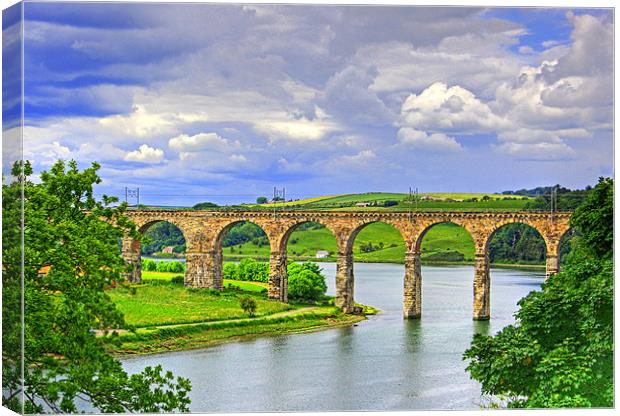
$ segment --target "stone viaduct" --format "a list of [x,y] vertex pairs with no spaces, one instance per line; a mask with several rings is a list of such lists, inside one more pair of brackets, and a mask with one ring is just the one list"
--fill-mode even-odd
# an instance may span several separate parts
[[[474,320],[484,320],[490,318],[490,281],[488,248],[491,237],[502,226],[513,223],[524,223],[537,230],[546,242],[546,274],[550,275],[559,272],[559,246],[562,238],[569,228],[570,213],[544,212],[427,212],[317,211],[205,211],[189,210],[131,210],[127,214],[136,224],[141,233],[153,224],[162,221],[170,222],[181,230],[186,240],[186,265],[185,286],[222,289],[222,241],[228,230],[235,224],[245,221],[253,222],[263,229],[270,242],[270,271],[268,295],[270,299],[287,302],[287,242],[292,232],[300,225],[307,222],[316,222],[322,224],[333,233],[337,243],[336,305],[349,314],[354,311],[354,295],[353,244],[357,235],[366,225],[376,222],[383,222],[391,225],[400,232],[406,245],[404,287],[404,318],[419,318],[421,314],[421,287],[422,283],[420,250],[423,237],[430,228],[438,223],[451,222],[461,226],[471,234],[475,245],[475,270],[473,280],[473,300]],[[141,280],[140,241],[125,237],[122,246],[123,257],[135,267],[128,279],[135,282]]]

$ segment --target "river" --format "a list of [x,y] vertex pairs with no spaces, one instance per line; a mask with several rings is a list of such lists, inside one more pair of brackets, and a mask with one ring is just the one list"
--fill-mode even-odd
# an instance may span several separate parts
[[[124,366],[130,372],[136,372],[148,365],[160,364],[177,375],[189,378],[192,383],[192,412],[297,411],[477,409],[487,401],[481,397],[479,384],[469,379],[461,353],[469,346],[474,333],[490,334],[513,322],[518,300],[531,291],[539,288],[544,279],[544,272],[515,269],[491,269],[491,320],[487,322],[472,321],[473,270],[471,266],[426,266],[422,268],[422,319],[408,321],[402,319],[404,265],[355,263],[355,297],[358,302],[378,307],[383,312],[351,327],[336,328],[319,332],[278,336],[226,344],[206,349],[140,356],[122,359]],[[321,263],[328,280],[328,294],[334,294],[335,263]]]

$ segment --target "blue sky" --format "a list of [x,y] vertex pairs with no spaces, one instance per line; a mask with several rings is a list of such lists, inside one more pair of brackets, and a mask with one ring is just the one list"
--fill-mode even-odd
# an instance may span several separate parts
[[85,166],[95,159],[102,164],[99,192],[122,195],[125,186],[141,188],[144,203],[187,206],[207,199],[221,204],[248,201],[271,193],[274,186],[285,187],[290,198],[372,191],[406,192],[410,186],[425,191],[491,192],[558,183],[579,188],[613,174],[612,11],[601,9],[495,9],[411,7],[212,5],[199,4],[25,3],[25,156],[34,161],[37,171],[47,169],[54,160],[74,158]]

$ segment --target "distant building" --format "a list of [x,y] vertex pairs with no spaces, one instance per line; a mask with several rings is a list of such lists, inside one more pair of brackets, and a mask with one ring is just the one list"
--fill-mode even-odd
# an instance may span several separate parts
[[162,253],[172,254],[173,252],[174,246],[167,246],[162,249]]
[[329,256],[329,252],[324,250],[318,250],[316,253],[316,258],[325,258]]
[[355,206],[360,207],[367,207],[371,205],[371,203],[369,202],[359,202],[355,204]]

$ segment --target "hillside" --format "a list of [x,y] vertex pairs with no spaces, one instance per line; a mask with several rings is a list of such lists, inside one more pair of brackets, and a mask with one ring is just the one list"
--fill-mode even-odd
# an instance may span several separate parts
[[282,208],[316,210],[320,209],[337,210],[376,210],[405,211],[410,209],[427,210],[463,210],[467,211],[490,210],[521,210],[532,198],[524,196],[476,193],[424,193],[419,195],[417,204],[410,202],[408,193],[389,193],[373,192],[371,193],[349,194],[317,197],[292,201],[261,204],[241,204],[237,208],[264,209]]

